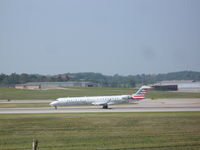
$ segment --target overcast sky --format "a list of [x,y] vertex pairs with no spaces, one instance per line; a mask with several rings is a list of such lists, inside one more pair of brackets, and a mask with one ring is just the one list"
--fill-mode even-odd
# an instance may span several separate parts
[[71,72],[71,73],[80,72],[97,72],[109,75],[118,74],[123,75],[147,73],[163,73],[186,70],[200,71],[200,0],[0,0],[0,73],[4,73],[9,74],[14,72],[21,73],[57,74]]

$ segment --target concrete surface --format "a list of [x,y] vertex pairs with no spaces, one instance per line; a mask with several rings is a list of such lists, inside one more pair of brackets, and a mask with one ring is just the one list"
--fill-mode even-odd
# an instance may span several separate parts
[[[52,107],[47,107],[27,108],[0,108],[0,114],[7,114],[28,113],[83,113],[98,112],[96,113],[103,112],[183,112],[183,111],[187,112],[196,111],[200,111],[200,99],[160,99],[156,100],[144,99],[146,100],[139,101],[138,104],[129,104],[115,105],[111,105],[110,104],[109,109],[104,109],[103,110],[101,106],[74,106],[60,107],[56,110]],[[33,101],[39,103],[48,103],[52,101],[50,100],[27,100],[26,103],[33,103]],[[14,101],[14,100],[7,103],[14,103],[16,102],[21,103],[26,101],[24,100],[18,100]]]

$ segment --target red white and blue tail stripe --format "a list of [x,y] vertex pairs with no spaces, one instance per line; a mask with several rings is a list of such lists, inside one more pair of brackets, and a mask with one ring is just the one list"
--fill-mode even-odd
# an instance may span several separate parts
[[148,89],[152,88],[148,86],[142,86],[136,93],[132,95],[132,97],[134,100],[138,100],[146,98],[145,97],[146,92],[147,94]]

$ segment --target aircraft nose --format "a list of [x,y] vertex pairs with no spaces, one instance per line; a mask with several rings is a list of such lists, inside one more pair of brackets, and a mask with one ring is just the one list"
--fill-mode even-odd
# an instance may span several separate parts
[[55,106],[57,105],[57,101],[54,101],[52,102],[48,105]]

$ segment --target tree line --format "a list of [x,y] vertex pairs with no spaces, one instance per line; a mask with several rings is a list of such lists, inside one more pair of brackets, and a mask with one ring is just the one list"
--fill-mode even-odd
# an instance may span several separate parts
[[13,73],[9,75],[4,74],[0,74],[0,85],[5,86],[13,85],[17,84],[21,84],[29,82],[56,82],[77,81],[87,81],[91,82],[96,83],[100,86],[107,87],[134,87],[139,84],[151,84],[162,81],[167,80],[187,80],[200,81],[200,72],[188,71],[180,71],[182,72],[177,72],[162,74],[144,74],[132,75],[124,76],[116,74],[114,75],[104,75],[100,73],[86,72],[88,73],[68,73],[56,75],[49,75],[27,74],[26,73],[20,74]]
[[29,82],[65,82],[69,80],[69,77],[66,75],[59,75],[51,76],[47,75],[49,76],[34,74],[25,74],[27,73],[19,74],[13,73],[9,75],[4,74],[0,74],[0,85],[8,85],[21,84]]

